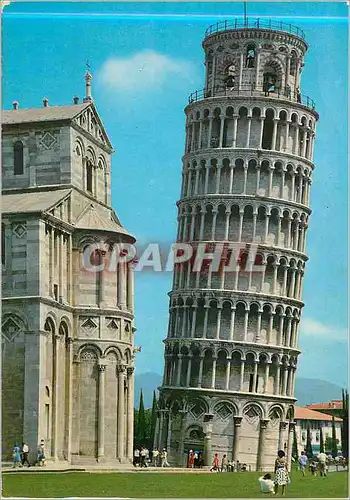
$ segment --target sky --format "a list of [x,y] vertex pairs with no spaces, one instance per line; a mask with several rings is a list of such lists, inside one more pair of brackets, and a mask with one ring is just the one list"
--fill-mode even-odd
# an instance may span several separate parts
[[[218,21],[243,16],[243,3],[106,3],[52,2],[48,3],[12,2],[3,12],[2,49],[3,64],[2,85],[2,107],[9,110],[14,100],[19,101],[21,108],[42,107],[42,98],[47,97],[51,105],[71,104],[74,94],[84,98],[84,74],[88,60],[93,74],[92,92],[95,103],[115,150],[112,165],[112,204],[125,227],[135,236],[141,245],[151,242],[160,243],[166,255],[176,236],[177,201],[180,197],[182,158],[184,151],[185,123],[184,107],[191,92],[204,86],[204,55],[201,45],[206,27]],[[310,258],[307,264],[303,299],[305,303],[301,322],[298,376],[324,380],[346,387],[348,382],[347,263],[347,164],[348,25],[346,4],[332,3],[248,3],[248,16],[273,18],[293,24],[304,30],[309,46],[301,79],[301,91],[312,98],[320,115],[314,156],[315,168],[311,193],[312,214],[307,237],[307,252]],[[137,329],[135,344],[143,347],[136,359],[136,374],[150,371],[163,374],[163,340],[167,336],[168,314],[168,294],[172,286],[172,272],[135,272],[135,325]]]

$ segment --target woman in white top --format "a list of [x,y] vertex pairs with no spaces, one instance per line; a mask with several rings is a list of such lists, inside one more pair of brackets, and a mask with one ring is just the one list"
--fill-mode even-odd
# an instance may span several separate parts
[[262,493],[266,493],[274,495],[275,494],[274,487],[274,483],[271,478],[271,474],[266,474],[258,479],[260,486],[261,491]]

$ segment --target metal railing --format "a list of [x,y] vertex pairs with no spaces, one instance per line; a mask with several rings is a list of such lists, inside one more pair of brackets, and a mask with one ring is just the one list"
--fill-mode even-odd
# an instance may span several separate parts
[[246,20],[242,19],[237,19],[230,21],[222,21],[212,25],[208,27],[205,33],[205,38],[213,34],[223,31],[239,29],[247,29],[252,28],[259,29],[265,29],[273,31],[281,31],[289,33],[297,36],[305,40],[305,33],[299,28],[291,24],[286,23],[278,21],[274,21],[270,19],[253,19],[247,18]]
[[308,96],[297,92],[293,92],[287,88],[274,88],[273,90],[269,90],[262,87],[256,87],[252,84],[250,85],[243,85],[239,87],[217,87],[213,90],[207,90],[205,89],[192,92],[188,98],[189,104],[208,98],[225,97],[268,97],[282,99],[301,104],[312,110],[315,110],[315,102]]

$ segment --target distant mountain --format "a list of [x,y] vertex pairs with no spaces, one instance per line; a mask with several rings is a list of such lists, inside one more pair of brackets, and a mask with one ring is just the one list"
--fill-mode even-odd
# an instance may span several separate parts
[[335,384],[329,382],[316,379],[302,378],[296,378],[295,387],[295,396],[298,400],[296,404],[299,406],[305,406],[311,404],[323,402],[327,402],[333,399],[342,399],[342,387]]
[[[295,389],[295,396],[298,400],[296,404],[299,406],[304,406],[315,403],[323,402],[327,402],[333,399],[341,399],[342,393],[341,394],[342,388],[335,384],[329,382],[316,379],[300,378],[296,378]],[[135,407],[138,407],[141,388],[143,392],[144,404],[146,408],[152,407],[153,391],[162,384],[162,376],[156,373],[150,372],[135,375]]]

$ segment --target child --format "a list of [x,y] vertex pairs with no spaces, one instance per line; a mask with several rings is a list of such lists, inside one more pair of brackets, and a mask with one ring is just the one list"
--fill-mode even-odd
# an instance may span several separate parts
[[274,487],[274,483],[271,478],[271,474],[268,473],[258,479],[260,485],[260,489],[262,493],[268,493],[273,495],[275,494]]
[[317,476],[317,466],[315,462],[313,460],[310,464],[310,469],[313,476]]

